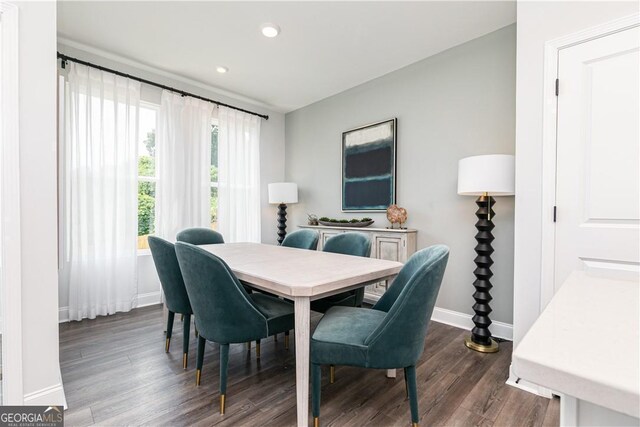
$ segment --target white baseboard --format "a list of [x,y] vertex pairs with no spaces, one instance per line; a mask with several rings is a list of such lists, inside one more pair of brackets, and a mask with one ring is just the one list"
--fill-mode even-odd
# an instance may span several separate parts
[[134,305],[135,308],[139,308],[157,304],[159,304],[162,302],[161,297],[161,291],[157,291],[153,292],[147,293],[137,295],[136,302]]
[[[471,330],[474,326],[471,315],[437,307],[435,306],[431,320],[467,330]],[[497,321],[493,321],[489,328],[493,336],[512,341],[513,339],[513,325]]]
[[[149,292],[151,293],[138,294],[135,298],[133,308],[140,308],[152,305],[159,304],[162,302],[162,295],[161,291]],[[64,323],[69,321],[69,306],[65,307],[59,307],[59,323]]]
[[61,406],[66,407],[66,400],[62,383],[59,383],[52,386],[41,389],[24,395],[24,405]]

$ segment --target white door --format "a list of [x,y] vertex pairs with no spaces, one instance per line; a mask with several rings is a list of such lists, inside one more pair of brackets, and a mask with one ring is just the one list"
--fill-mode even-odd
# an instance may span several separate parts
[[640,30],[636,27],[560,50],[558,61],[559,93],[558,97],[556,201],[557,209],[555,279],[556,292],[572,270],[585,270],[601,275],[638,280],[640,269],[640,63],[639,49]]

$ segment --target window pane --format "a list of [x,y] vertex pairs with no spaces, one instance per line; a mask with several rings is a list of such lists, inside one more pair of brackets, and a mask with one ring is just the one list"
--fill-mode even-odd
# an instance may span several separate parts
[[155,177],[155,134],[157,114],[157,110],[150,108],[141,107],[139,111],[140,111],[138,146],[138,175],[140,176]]
[[218,199],[218,187],[211,187],[211,191],[210,212],[211,224],[211,228],[215,230],[217,229],[217,221]]
[[147,236],[155,232],[154,224],[155,214],[155,182],[138,182],[138,249],[144,249],[148,248]]
[[211,182],[218,182],[218,128],[217,124],[212,124],[211,143]]

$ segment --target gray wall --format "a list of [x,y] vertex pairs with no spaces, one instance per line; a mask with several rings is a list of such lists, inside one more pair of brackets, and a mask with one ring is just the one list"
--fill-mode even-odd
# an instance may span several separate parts
[[[409,211],[408,227],[418,229],[418,249],[437,243],[447,244],[451,249],[450,260],[437,304],[441,308],[472,314],[472,305],[476,209],[474,197],[457,196],[457,163],[460,158],[473,155],[499,153],[513,154],[515,142],[515,68],[516,26],[512,25],[288,114],[285,119],[286,139],[285,175],[287,180],[298,183],[300,203],[289,208],[289,229],[306,222],[306,214],[345,218],[366,214],[341,214],[341,132],[352,128],[393,117],[398,117],[398,149],[397,202]],[[495,218],[493,320],[513,323],[513,197],[497,198]],[[381,227],[388,225],[385,214],[367,214]]]

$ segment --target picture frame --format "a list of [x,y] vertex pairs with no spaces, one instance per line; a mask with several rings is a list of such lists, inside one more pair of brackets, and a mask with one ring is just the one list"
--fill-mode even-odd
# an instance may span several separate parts
[[397,134],[397,117],[363,126],[343,132],[342,137],[342,212],[385,212],[388,206],[396,203]]

